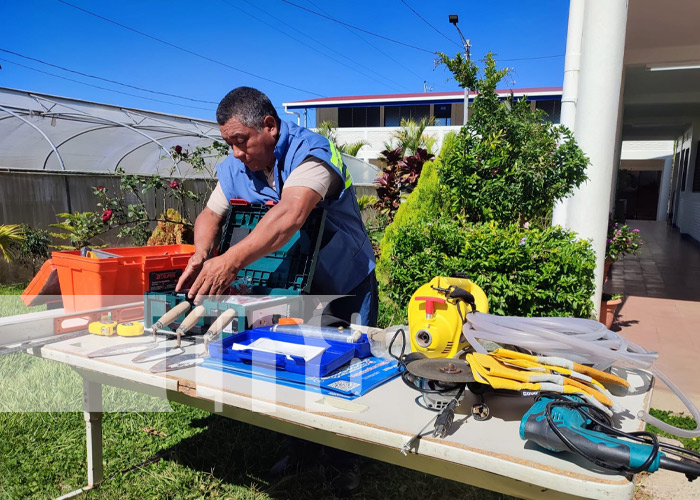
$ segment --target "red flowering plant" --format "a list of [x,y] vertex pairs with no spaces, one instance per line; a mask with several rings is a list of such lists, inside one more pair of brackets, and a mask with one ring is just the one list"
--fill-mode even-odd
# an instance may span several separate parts
[[[81,248],[85,246],[101,246],[93,241],[111,229],[118,229],[118,236],[131,238],[135,245],[145,245],[158,222],[173,222],[191,228],[194,217],[201,208],[201,202],[207,198],[216,184],[215,173],[211,165],[228,153],[228,145],[216,140],[210,147],[196,147],[191,151],[179,145],[173,146],[165,158],[172,158],[173,165],[167,178],[160,175],[140,175],[128,174],[121,168],[116,168],[114,183],[92,187],[92,194],[97,198],[96,211],[71,214],[62,213],[57,215],[64,218],[63,222],[53,225],[63,232],[51,234],[61,239],[70,240],[71,245],[63,248]],[[183,176],[179,172],[203,174],[197,177],[204,179],[204,189],[201,182],[197,184]],[[169,214],[177,214],[177,220],[170,221]]]

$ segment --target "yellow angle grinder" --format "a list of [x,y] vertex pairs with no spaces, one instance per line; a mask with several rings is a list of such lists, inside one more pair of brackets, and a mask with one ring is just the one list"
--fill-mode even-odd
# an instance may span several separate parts
[[469,311],[488,312],[488,300],[482,289],[463,275],[451,277],[435,277],[428,283],[418,288],[409,301],[408,311],[409,334],[412,351],[423,353],[429,358],[452,357],[469,345],[461,333]]

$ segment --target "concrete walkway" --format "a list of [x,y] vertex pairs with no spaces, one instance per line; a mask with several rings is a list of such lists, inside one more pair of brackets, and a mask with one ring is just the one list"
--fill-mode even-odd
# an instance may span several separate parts
[[[637,256],[628,256],[613,265],[609,280],[604,287],[605,292],[625,294],[612,328],[632,342],[659,353],[659,358],[654,365],[670,379],[700,409],[700,245],[680,236],[678,232],[662,222],[640,221],[627,221],[631,227],[638,228],[645,243]],[[700,499],[700,478],[690,484],[682,474],[663,470],[654,473],[638,475],[636,500],[689,500]],[[658,380],[650,403],[653,408],[688,414],[680,400]]]
[[[659,360],[654,364],[700,408],[700,245],[686,238],[682,238],[678,232],[662,222],[642,221],[628,221],[629,226],[639,228],[644,244],[638,255],[625,257],[612,266],[610,277],[604,288],[608,293],[622,293],[624,298],[612,328],[631,341],[645,348],[659,353]],[[683,412],[683,405],[662,383],[656,383],[651,407]]]

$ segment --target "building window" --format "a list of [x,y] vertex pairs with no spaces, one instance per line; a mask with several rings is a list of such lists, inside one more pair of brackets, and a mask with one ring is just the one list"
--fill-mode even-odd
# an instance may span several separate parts
[[338,128],[361,127],[380,127],[380,111],[379,107],[350,107],[346,108],[338,108]]
[[[700,150],[696,150],[696,155],[694,168],[692,188],[692,192],[700,192]],[[697,147],[700,148],[700,140],[697,144]]]
[[417,122],[424,118],[430,117],[430,105],[413,105],[411,106],[385,106],[384,115],[384,126],[389,127],[396,127],[400,126],[401,119],[411,119]]
[[561,102],[557,100],[549,100],[545,101],[544,100],[540,101],[535,101],[535,108],[545,111],[546,115],[545,120],[555,123],[560,123],[561,111]]
[[690,149],[683,149],[681,163],[682,167],[680,172],[681,178],[681,191],[686,192],[686,183],[688,171],[689,155]]
[[434,104],[434,117],[436,126],[447,126],[451,125],[451,104]]

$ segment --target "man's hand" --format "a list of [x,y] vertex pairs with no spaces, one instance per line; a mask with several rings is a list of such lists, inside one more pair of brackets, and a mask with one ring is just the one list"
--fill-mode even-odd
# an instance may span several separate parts
[[[218,298],[222,295],[228,293],[230,284],[235,280],[239,270],[238,266],[232,263],[227,253],[204,261],[200,266],[200,270],[188,293],[188,299],[194,299],[194,303],[201,303],[201,296],[214,296]],[[185,272],[181,279],[185,277]]]
[[189,260],[187,265],[183,273],[180,277],[176,286],[175,291],[181,291],[179,290],[190,288],[202,269],[203,265],[206,260],[206,255],[199,253],[195,253]]

